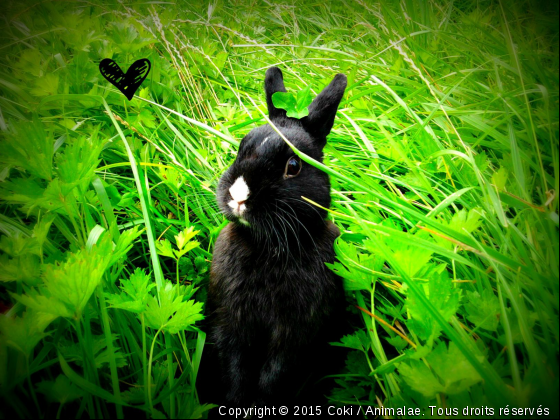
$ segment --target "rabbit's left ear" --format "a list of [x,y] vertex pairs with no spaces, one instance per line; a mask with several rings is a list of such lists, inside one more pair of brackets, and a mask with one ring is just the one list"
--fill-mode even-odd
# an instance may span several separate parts
[[309,107],[309,115],[302,120],[307,131],[318,138],[325,138],[330,132],[332,128],[338,107],[342,98],[347,85],[347,77],[343,74],[337,74],[330,84],[316,97]]
[[286,111],[282,109],[276,108],[273,104],[272,99],[272,95],[277,92],[286,92],[283,80],[283,75],[280,69],[276,67],[272,67],[267,70],[265,77],[265,88],[266,98],[269,114],[270,120],[286,117]]

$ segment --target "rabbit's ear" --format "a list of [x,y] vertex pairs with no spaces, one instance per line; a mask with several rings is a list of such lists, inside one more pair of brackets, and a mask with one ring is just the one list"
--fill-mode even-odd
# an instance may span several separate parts
[[272,99],[272,95],[277,92],[286,92],[283,80],[283,76],[281,70],[276,67],[272,67],[267,70],[265,78],[265,86],[266,98],[269,114],[269,118],[272,120],[286,117],[286,111],[282,109],[276,108],[273,104]]
[[339,104],[342,98],[347,85],[347,77],[343,74],[337,74],[330,84],[316,97],[309,107],[309,115],[302,120],[307,131],[318,138],[325,138],[331,131]]

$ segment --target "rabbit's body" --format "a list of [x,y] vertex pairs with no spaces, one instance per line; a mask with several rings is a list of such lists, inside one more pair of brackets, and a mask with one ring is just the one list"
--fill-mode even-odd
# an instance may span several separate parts
[[[285,403],[291,401],[315,367],[326,364],[327,342],[337,340],[338,327],[344,308],[344,294],[341,280],[324,265],[334,260],[333,242],[339,234],[338,228],[326,220],[326,211],[302,199],[307,198],[325,208],[330,207],[330,182],[326,173],[301,161],[279,135],[268,125],[254,129],[243,139],[235,162],[220,179],[217,196],[220,207],[231,223],[222,230],[215,245],[207,305],[211,341],[215,344],[220,362],[228,403],[238,405]],[[285,91],[281,71],[273,67],[267,72],[265,83],[270,119],[299,150],[318,161],[322,161],[324,147],[346,85],[346,78],[341,74],[318,96],[309,108],[311,115],[301,120],[289,119],[284,111],[273,107],[271,97],[274,92]]]
[[230,224],[223,229],[215,245],[212,279],[209,293],[214,311],[212,322],[214,342],[221,354],[222,366],[226,373],[228,393],[227,398],[232,403],[249,405],[255,402],[285,402],[293,397],[311,371],[314,356],[319,360],[325,355],[325,344],[338,338],[329,332],[336,331],[334,315],[341,309],[341,300],[344,296],[340,280],[323,264],[334,260],[333,243],[338,234],[338,229],[330,222],[318,236],[314,237],[316,248],[307,244],[301,255],[297,251],[291,255],[286,255],[277,247],[277,253],[255,247],[254,239],[244,232],[245,228]]

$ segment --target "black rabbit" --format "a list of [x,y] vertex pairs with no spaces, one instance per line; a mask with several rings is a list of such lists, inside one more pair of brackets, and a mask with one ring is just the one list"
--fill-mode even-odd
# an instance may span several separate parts
[[[339,339],[338,333],[345,303],[342,281],[324,265],[334,260],[333,242],[339,234],[338,228],[326,219],[326,211],[305,201],[303,196],[326,208],[330,206],[330,182],[327,174],[302,161],[268,124],[253,130],[242,140],[236,160],[220,179],[217,197],[220,208],[230,222],[221,232],[215,245],[208,295],[207,310],[210,332],[208,341],[214,343],[220,363],[226,403],[231,406],[250,406],[293,402],[301,387],[320,366],[332,366],[332,361],[328,359],[328,342]],[[321,162],[326,139],[333,125],[336,113],[347,84],[346,76],[339,73],[309,106],[309,116],[300,120],[287,117],[286,111],[274,107],[271,96],[276,92],[285,92],[282,71],[273,67],[266,72],[265,88],[270,120],[299,150]]]

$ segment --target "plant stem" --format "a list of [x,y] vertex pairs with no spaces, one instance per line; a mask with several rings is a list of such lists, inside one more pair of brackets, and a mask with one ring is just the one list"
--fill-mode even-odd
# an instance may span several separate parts
[[59,406],[58,411],[57,409],[56,419],[60,419],[60,417],[62,410],[64,404],[62,403],[60,403]]
[[[174,382],[174,376],[175,370],[173,367],[173,356],[172,352],[167,354],[168,380],[170,390],[173,386]],[[175,418],[175,400],[174,393],[171,393],[169,399],[170,397],[170,409],[169,414],[170,418]],[[172,346],[170,333],[164,333],[166,348],[170,349]]]
[[[90,376],[88,373],[88,356],[85,345],[83,335],[81,329],[81,324],[80,319],[76,319],[74,325],[78,336],[78,340],[82,353],[83,360],[84,378],[87,380]],[[88,393],[86,397],[87,398],[88,412],[90,418],[95,418],[96,416],[95,410],[93,404],[93,398],[94,398],[92,394]]]
[[[101,316],[103,325],[103,329],[107,345],[107,350],[110,355],[114,355],[115,351],[113,343],[110,325],[106,305],[105,298],[103,294],[103,287],[101,282],[97,288],[97,293],[101,311]],[[115,357],[110,357],[109,361],[113,391],[115,398],[121,400],[118,375]],[[124,418],[123,413],[122,405],[116,403],[116,408],[117,418],[120,419]]]
[[42,418],[42,415],[40,407],[38,403],[38,402],[34,388],[31,382],[31,377],[29,365],[29,356],[26,356],[27,378],[26,377],[27,380],[31,396],[36,407],[39,418]]
[[146,403],[149,399],[149,393],[148,382],[148,377],[146,354],[146,333],[144,315],[142,312],[141,317],[142,339],[142,362],[143,380],[145,399]]
[[153,415],[152,395],[151,388],[151,376],[152,364],[154,347],[156,342],[157,337],[161,331],[161,329],[159,329],[156,333],[152,341],[148,365],[148,380],[147,384],[148,392],[148,401],[150,409]]

